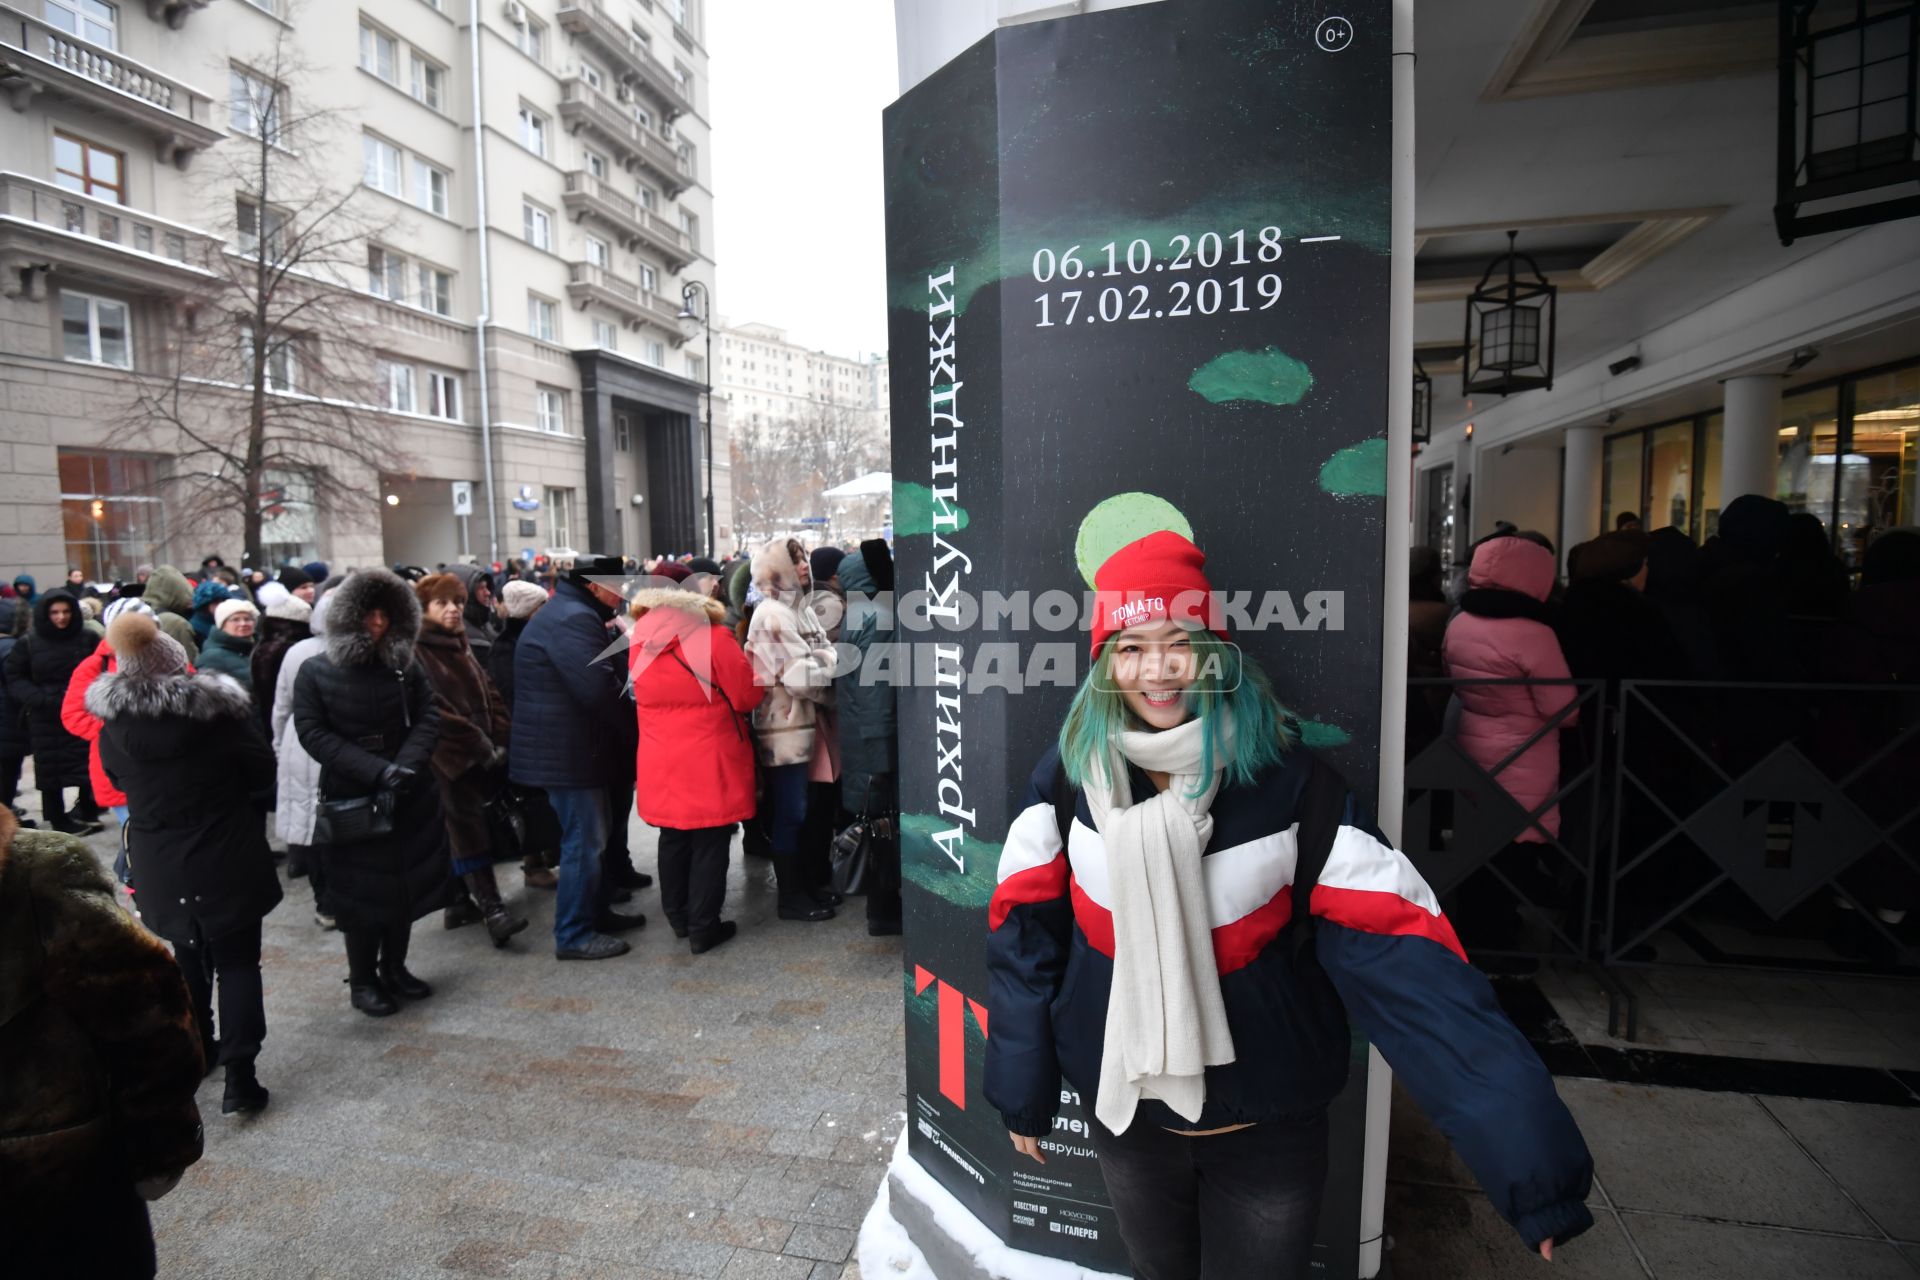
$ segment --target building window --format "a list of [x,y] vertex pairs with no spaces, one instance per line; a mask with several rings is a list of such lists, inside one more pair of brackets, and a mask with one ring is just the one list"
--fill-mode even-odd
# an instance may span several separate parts
[[643,52],[650,53],[652,44],[651,35],[637,22],[630,20],[630,34],[633,46]]
[[127,581],[137,565],[160,562],[165,541],[164,504],[159,496],[155,460],[123,453],[89,452],[60,449],[57,460],[65,544],[65,563],[81,568],[89,581]]
[[235,67],[230,70],[229,125],[235,132],[275,143],[279,140],[280,115],[278,108],[281,90],[271,82]]
[[553,301],[529,294],[528,304],[529,332],[533,337],[550,342],[558,340],[557,307]]
[[591,150],[586,150],[584,154],[586,168],[590,176],[598,180],[604,181],[608,179],[609,173],[609,165],[605,156]]
[[640,266],[641,285],[644,292],[651,294],[657,291],[658,278],[655,268],[649,264],[642,262]]
[[451,301],[452,273],[421,264],[417,267],[418,295],[418,304],[421,309],[442,316],[451,316]]
[[629,415],[624,413],[614,413],[613,418],[613,440],[616,451],[624,453],[631,451],[631,420]]
[[[265,365],[264,388],[269,391],[283,393],[292,391],[295,385],[296,355],[294,341],[289,338],[268,344]],[[253,335],[247,334],[242,337],[240,354],[244,385],[250,385],[254,382],[256,373],[255,358],[257,348]]]
[[367,186],[396,197],[403,196],[401,152],[398,147],[380,138],[368,134],[363,136],[363,181]]
[[603,89],[604,81],[604,75],[598,66],[583,59],[580,64],[580,74],[583,81],[594,90],[599,91]]
[[611,249],[607,242],[592,236],[586,236],[587,259],[592,265],[605,269],[611,269]]
[[681,228],[687,237],[688,243],[691,248],[698,250],[700,241],[699,236],[699,222],[696,216],[681,208],[679,212],[679,220]]
[[446,70],[415,53],[412,58],[411,92],[413,97],[435,111],[443,110]]
[[434,417],[452,421],[461,421],[460,381],[456,374],[440,371],[428,370],[426,377],[427,400],[424,408],[425,412]]
[[63,292],[61,298],[63,357],[69,361],[102,364],[120,368],[131,368],[129,312],[126,303],[85,294]]
[[665,6],[676,25],[683,28],[687,27],[688,11],[687,0],[665,0]]
[[543,251],[550,251],[552,247],[552,214],[547,210],[530,202],[523,202],[523,237],[526,242]]
[[78,137],[57,131],[54,137],[55,184],[63,188],[119,204],[125,204],[125,168],[123,154]]
[[689,354],[686,361],[688,377],[694,381],[705,382],[706,376],[706,363],[705,358]]
[[263,214],[261,207],[254,201],[241,197],[236,199],[235,223],[237,235],[237,247],[244,256],[255,256],[262,248],[260,237],[264,230],[266,237],[265,249],[268,260],[277,261],[284,253],[286,214],[268,207]]
[[413,160],[414,196],[417,206],[426,211],[441,217],[448,217],[450,184],[450,172],[417,157]]
[[375,296],[398,302],[406,301],[407,271],[406,259],[379,246],[370,246],[368,252],[369,292]]
[[544,496],[546,509],[549,519],[549,548],[556,549],[572,549],[571,530],[571,517],[573,493],[572,489],[546,488]]
[[655,211],[657,203],[657,196],[654,190],[649,187],[643,185],[638,187],[638,196],[640,205],[648,211]]
[[383,406],[392,411],[410,413],[415,412],[415,376],[413,367],[403,362],[381,359],[378,366]]
[[397,85],[399,72],[399,45],[395,37],[362,21],[359,28],[359,41],[360,47],[359,66],[389,84]]
[[611,322],[595,319],[593,323],[594,346],[607,350],[617,350],[617,329]]
[[529,18],[518,28],[516,42],[521,52],[535,61],[544,65],[544,57],[546,45],[546,27]]
[[[566,428],[564,401],[564,392],[548,388],[538,388],[536,392],[536,407],[537,425],[541,431],[552,434],[565,434]],[[559,545],[569,545],[563,542]]]
[[665,346],[660,340],[649,340],[644,345],[644,362],[658,368],[665,368]]
[[518,112],[519,139],[523,147],[544,159],[548,154],[548,122],[546,116],[523,103]]
[[44,0],[45,20],[52,26],[107,49],[117,49],[117,12],[116,7],[100,0]]

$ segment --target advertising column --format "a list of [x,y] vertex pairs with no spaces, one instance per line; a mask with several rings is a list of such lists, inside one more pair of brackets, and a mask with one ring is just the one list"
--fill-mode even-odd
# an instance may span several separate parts
[[[1121,545],[1173,528],[1207,551],[1209,578],[1227,596],[1232,637],[1271,675],[1302,736],[1367,796],[1377,785],[1386,447],[1391,94],[1387,0],[1341,5],[1339,15],[1271,0],[1164,0],[1134,7],[997,30],[902,97],[885,119],[894,499],[902,653],[900,721],[910,1155],[1010,1245],[1114,1272],[1126,1265],[1086,1133],[1093,1107],[1066,1086],[1046,1165],[1015,1159],[1001,1118],[981,1094],[981,1064],[992,1025],[986,974],[987,911],[1009,822],[1087,667],[1087,602],[1094,569]],[[1365,1044],[1354,1043],[1352,1082],[1334,1107],[1333,1159],[1315,1274],[1355,1275]]]

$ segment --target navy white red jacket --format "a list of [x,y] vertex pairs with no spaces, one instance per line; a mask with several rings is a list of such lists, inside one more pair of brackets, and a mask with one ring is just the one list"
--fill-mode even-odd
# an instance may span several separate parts
[[[1296,959],[1282,932],[1291,918],[1297,811],[1310,769],[1309,754],[1297,749],[1247,787],[1224,783],[1212,804],[1213,832],[1203,860],[1217,970],[1237,1060],[1206,1071],[1207,1102],[1199,1120],[1187,1122],[1155,1100],[1142,1100],[1134,1123],[1201,1131],[1323,1108],[1346,1084],[1351,1043],[1348,1019],[1379,1049],[1412,1095],[1450,1140],[1499,1210],[1532,1248],[1548,1237],[1563,1241],[1590,1227],[1591,1155],[1541,1061],[1497,1004],[1488,982],[1468,962],[1429,885],[1360,815],[1352,796],[1310,904],[1317,921],[1314,946]],[[1089,1099],[1098,1092],[1114,943],[1105,846],[1079,796],[1068,850],[1063,852],[1052,798],[1060,763],[1056,748],[1039,763],[1006,839],[989,916],[990,1018],[984,1092],[1014,1133],[1041,1137],[1052,1131],[1062,1076]],[[1151,782],[1135,771],[1132,794],[1151,794]]]

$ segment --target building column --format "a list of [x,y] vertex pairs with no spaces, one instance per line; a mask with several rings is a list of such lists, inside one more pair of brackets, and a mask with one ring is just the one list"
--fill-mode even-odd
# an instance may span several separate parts
[[1563,568],[1570,548],[1601,534],[1603,427],[1597,425],[1571,428],[1565,433],[1563,463],[1563,508],[1558,542]]
[[1783,376],[1771,374],[1732,377],[1724,381],[1721,507],[1723,511],[1735,498],[1748,494],[1776,497]]

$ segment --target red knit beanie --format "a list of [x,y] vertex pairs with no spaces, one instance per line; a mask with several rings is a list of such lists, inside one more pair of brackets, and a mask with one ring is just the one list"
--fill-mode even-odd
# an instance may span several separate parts
[[1204,572],[1205,554],[1187,538],[1165,529],[1125,545],[1109,557],[1095,573],[1095,612],[1090,653],[1096,660],[1106,640],[1126,628],[1167,620],[1203,625],[1225,640],[1228,636],[1218,601]]

